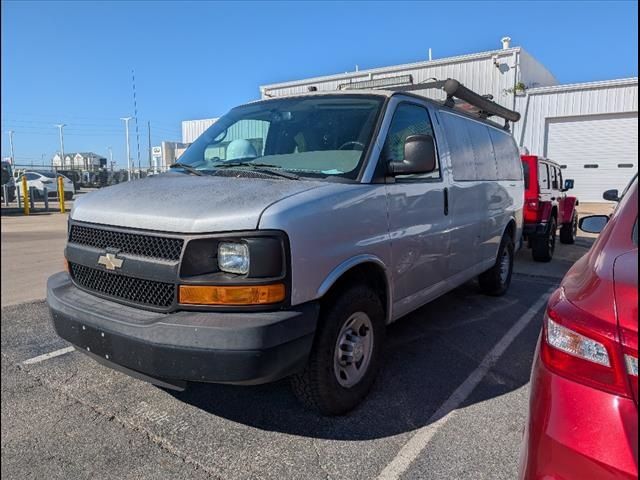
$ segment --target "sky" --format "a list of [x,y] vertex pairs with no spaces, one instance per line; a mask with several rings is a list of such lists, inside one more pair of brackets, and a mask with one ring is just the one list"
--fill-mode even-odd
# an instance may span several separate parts
[[[132,69],[135,75],[140,154],[144,166],[148,153],[147,121],[151,124],[152,145],[158,145],[162,140],[181,141],[181,120],[218,117],[236,105],[259,98],[259,85],[356,70],[425,60],[431,47],[434,59],[501,48],[500,37],[511,36],[513,46],[522,46],[552,72],[561,84],[638,76],[638,2],[395,2],[175,2],[171,1],[41,2],[2,0],[1,86],[2,156],[9,156],[9,130],[13,130],[16,164],[47,164],[59,148],[58,123],[65,123],[65,152],[92,151],[109,158],[109,146],[118,165],[126,165],[124,124],[119,117],[133,116]],[[131,120],[132,158],[137,159],[136,126]]]

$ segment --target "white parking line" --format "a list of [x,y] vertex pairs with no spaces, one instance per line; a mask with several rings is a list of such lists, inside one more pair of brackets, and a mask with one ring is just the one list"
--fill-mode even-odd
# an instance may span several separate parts
[[384,469],[378,476],[378,480],[395,480],[405,473],[413,462],[420,454],[440,428],[455,415],[455,411],[467,398],[504,353],[511,344],[546,303],[548,296],[553,292],[553,288],[540,297],[507,332],[484,358],[480,364],[437,410],[431,417],[425,427],[420,428],[400,450],[396,456]]
[[71,346],[37,356],[27,360],[23,361],[22,364],[27,365],[38,363],[43,361],[69,353],[75,351],[75,348]]

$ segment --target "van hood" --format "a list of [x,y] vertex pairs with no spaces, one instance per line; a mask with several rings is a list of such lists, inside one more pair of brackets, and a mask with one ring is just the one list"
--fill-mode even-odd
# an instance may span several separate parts
[[180,173],[167,173],[127,182],[77,196],[71,214],[73,220],[99,224],[178,233],[201,233],[256,229],[262,212],[273,203],[304,191],[325,186],[327,183],[316,181],[277,179],[263,179],[236,177],[197,176]]

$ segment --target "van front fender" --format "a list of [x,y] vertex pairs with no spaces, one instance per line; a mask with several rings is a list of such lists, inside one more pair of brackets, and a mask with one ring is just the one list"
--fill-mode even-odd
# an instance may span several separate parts
[[391,317],[391,307],[393,303],[392,290],[392,282],[391,275],[385,263],[377,256],[370,254],[359,254],[344,261],[334,268],[326,277],[319,287],[316,294],[316,298],[322,298],[342,276],[357,266],[365,264],[372,264],[380,268],[384,275],[386,291],[386,302],[387,308],[386,317],[388,322]]

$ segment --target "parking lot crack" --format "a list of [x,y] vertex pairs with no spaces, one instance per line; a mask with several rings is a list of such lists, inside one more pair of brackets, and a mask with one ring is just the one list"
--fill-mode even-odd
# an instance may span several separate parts
[[325,480],[330,480],[333,478],[332,477],[323,464],[322,460],[322,456],[320,451],[318,447],[317,440],[312,438],[311,443],[313,448],[316,456],[316,461],[318,466],[325,476]]

